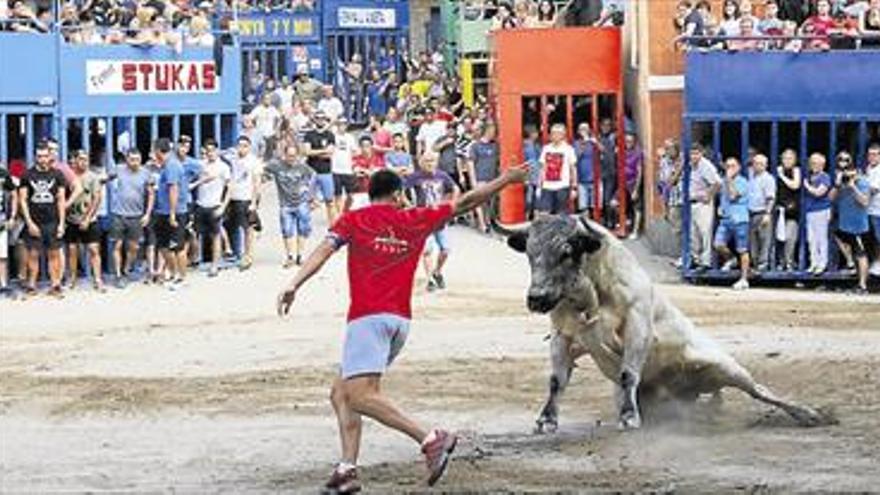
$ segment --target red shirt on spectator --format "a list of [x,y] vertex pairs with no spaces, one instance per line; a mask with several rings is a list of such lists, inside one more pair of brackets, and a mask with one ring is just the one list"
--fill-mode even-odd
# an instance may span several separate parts
[[9,167],[8,172],[14,177],[21,179],[27,169],[26,162],[20,159],[14,159],[9,161]]
[[372,137],[374,145],[375,154],[379,156],[384,163],[384,158],[387,149],[392,149],[393,147],[392,143],[393,137],[390,131],[382,127],[372,132]]
[[455,120],[455,116],[445,108],[440,108],[442,109],[438,110],[435,117],[436,119],[446,121],[447,123],[451,123]]
[[369,185],[369,177],[374,171],[385,168],[385,163],[384,158],[381,158],[378,153],[374,153],[369,156],[362,154],[353,157],[353,169],[357,177],[358,183],[358,190],[362,192],[367,192]]
[[411,318],[411,301],[414,277],[427,237],[450,219],[454,212],[452,204],[444,203],[433,207],[404,209],[388,204],[376,204],[357,210],[344,213],[331,228],[329,234],[339,247],[348,245],[348,270],[350,295],[349,322],[362,317],[384,313],[390,313],[407,319]]
[[837,24],[835,19],[830,16],[812,16],[804,23],[812,26],[812,34],[816,36],[828,36],[832,30],[834,30]]

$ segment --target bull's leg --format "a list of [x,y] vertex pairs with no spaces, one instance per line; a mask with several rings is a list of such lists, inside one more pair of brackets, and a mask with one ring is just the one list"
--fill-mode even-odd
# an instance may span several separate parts
[[635,429],[641,427],[641,420],[637,393],[640,383],[643,366],[650,352],[653,335],[653,331],[650,314],[653,308],[649,307],[634,307],[628,311],[623,336],[624,349],[617,394],[617,402],[619,414],[619,428],[624,429]]
[[727,375],[728,385],[739,389],[745,392],[755,399],[780,408],[792,417],[800,426],[809,427],[821,425],[826,422],[822,415],[808,407],[783,400],[776,395],[767,387],[756,382],[747,370],[736,362],[732,360],[722,366],[721,371]]
[[555,332],[551,339],[550,348],[551,365],[552,369],[549,381],[549,396],[536,422],[535,433],[550,433],[555,432],[558,426],[558,401],[570,380],[574,362],[574,357],[572,353],[572,339]]

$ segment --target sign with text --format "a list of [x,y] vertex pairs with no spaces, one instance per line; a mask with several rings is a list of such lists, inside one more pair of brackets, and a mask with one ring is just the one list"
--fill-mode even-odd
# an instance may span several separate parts
[[186,94],[215,93],[219,91],[220,81],[213,61],[136,61],[114,60],[86,60],[86,95]]
[[343,28],[380,29],[392,29],[396,27],[396,13],[395,9],[377,8],[339,7],[337,12],[338,18],[338,27]]
[[240,17],[237,23],[239,33],[242,41],[302,41],[308,39],[315,39],[319,36],[316,17],[283,13],[249,14]]

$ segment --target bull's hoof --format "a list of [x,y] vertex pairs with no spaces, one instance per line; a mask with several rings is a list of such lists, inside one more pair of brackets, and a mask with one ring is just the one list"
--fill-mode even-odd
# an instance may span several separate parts
[[536,434],[551,434],[555,433],[558,429],[558,424],[557,420],[553,419],[545,418],[541,418],[536,421],[536,426],[534,432]]
[[640,415],[636,412],[628,412],[621,414],[618,425],[619,430],[635,430],[641,428],[641,420]]
[[799,426],[804,427],[813,427],[837,424],[837,420],[832,413],[817,411],[807,407],[790,408],[787,412],[796,421]]

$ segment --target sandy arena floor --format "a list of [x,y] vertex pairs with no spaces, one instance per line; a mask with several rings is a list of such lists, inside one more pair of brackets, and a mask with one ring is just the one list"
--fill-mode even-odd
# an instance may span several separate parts
[[[536,414],[546,394],[548,321],[525,312],[523,297],[528,280],[527,261],[501,244],[457,227],[446,292],[428,295],[419,281],[413,332],[404,354],[388,376],[387,391],[417,417],[458,430],[465,437],[437,493],[490,493],[619,491],[750,492],[829,491],[875,491],[880,482],[880,299],[811,291],[753,290],[746,293],[671,284],[660,286],[699,326],[722,342],[764,382],[786,396],[835,412],[840,425],[811,429],[797,428],[783,415],[730,390],[720,411],[706,403],[637,432],[621,433],[614,426],[610,386],[589,360],[582,360],[562,405],[560,433],[546,437],[531,434]],[[310,284],[287,321],[274,316],[274,295],[292,273],[281,270],[275,214],[264,213],[268,230],[259,242],[258,267],[246,273],[226,271],[213,281],[198,273],[179,294],[141,285],[99,296],[85,289],[58,302],[43,296],[26,302],[0,302],[0,493],[317,493],[338,453],[335,425],[327,397],[338,354],[347,300],[343,255],[338,257]],[[423,492],[423,469],[416,446],[401,436],[369,423],[365,433],[362,476],[368,493]]]

